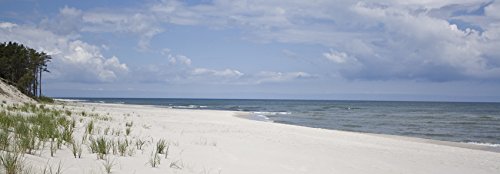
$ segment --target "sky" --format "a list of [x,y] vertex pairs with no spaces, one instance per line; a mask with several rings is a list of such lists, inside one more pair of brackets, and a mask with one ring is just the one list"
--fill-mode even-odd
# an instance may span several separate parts
[[43,89],[45,95],[56,97],[130,97],[153,98],[225,98],[361,100],[474,101],[500,101],[500,0],[389,0],[367,1],[345,0],[184,0],[143,1],[121,0],[0,0],[0,42],[18,42],[51,55],[52,59],[48,67],[51,72],[44,75]]

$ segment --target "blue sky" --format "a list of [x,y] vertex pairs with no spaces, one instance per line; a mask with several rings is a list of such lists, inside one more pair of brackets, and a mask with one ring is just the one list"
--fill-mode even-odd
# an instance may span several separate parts
[[46,95],[58,97],[123,97],[260,98],[366,100],[421,100],[444,101],[500,101],[500,6],[500,2],[488,0],[455,0],[429,1],[413,0],[407,1],[385,0],[378,1],[326,0],[309,1],[301,0],[214,0],[114,1],[102,0],[90,1],[64,0],[0,0],[0,42],[16,41],[52,55],[53,60],[49,65],[51,73],[46,75],[44,87]]

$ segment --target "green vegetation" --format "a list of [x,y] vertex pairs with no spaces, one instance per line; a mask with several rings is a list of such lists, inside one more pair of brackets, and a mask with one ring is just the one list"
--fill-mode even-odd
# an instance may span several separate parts
[[39,96],[38,99],[39,102],[46,103],[54,103],[54,99],[51,98],[46,96]]
[[150,167],[158,167],[160,165],[161,159],[158,153],[157,154],[157,149],[153,149],[152,154],[151,152],[151,156],[148,163],[152,166]]
[[167,145],[167,143],[164,139],[160,139],[157,143],[156,145],[157,153],[162,154],[163,154],[165,149],[166,149]]
[[113,167],[115,165],[114,160],[110,160],[109,158],[106,158],[104,162],[102,163],[106,173],[109,174],[110,174]]
[[121,156],[125,156],[125,155],[127,151],[127,147],[128,149],[129,144],[128,140],[124,140],[126,141],[118,141],[118,150]]
[[[54,156],[58,149],[61,149],[62,144],[73,144],[73,132],[74,128],[72,124],[73,121],[65,115],[62,115],[63,111],[55,109],[46,108],[44,105],[28,104],[18,105],[20,104],[12,104],[14,105],[2,106],[2,110],[0,110],[0,159],[3,169],[5,169],[6,173],[25,173],[29,171],[24,167],[23,154],[28,154],[35,155],[38,151],[40,155],[46,143],[50,143],[50,152],[51,156]],[[60,173],[60,169],[54,172],[56,173]],[[54,173],[51,168],[51,173]]]
[[45,167],[42,172],[44,173],[42,174],[62,174],[62,165],[60,161],[55,169],[54,167],[53,169],[53,166],[47,163]]
[[112,147],[112,141],[108,141],[105,137],[99,137],[96,139],[90,138],[90,148],[92,153],[96,153],[98,159],[104,159],[105,155],[109,154]]
[[129,127],[127,127],[126,130],[126,135],[129,136],[131,132],[131,128]]
[[88,134],[92,134],[92,133],[94,129],[94,123],[92,120],[91,122],[87,124],[86,129],[86,133]]
[[[107,119],[101,119],[109,116],[104,116],[94,113],[76,111],[71,111],[63,107],[59,107],[51,105],[37,104],[7,104],[0,107],[0,173],[5,171],[6,174],[32,173],[33,166],[27,162],[25,156],[30,155],[48,156],[49,152],[51,157],[57,156],[61,150],[71,151],[74,158],[81,158],[83,149],[89,148],[90,153],[97,155],[97,159],[102,162],[105,173],[111,173],[112,169],[116,164],[114,160],[109,160],[115,157],[134,156],[137,150],[142,150],[141,153],[144,153],[143,148],[145,144],[153,144],[151,157],[147,159],[148,163],[153,167],[159,167],[161,160],[163,154],[166,160],[169,152],[170,143],[164,139],[160,139],[156,141],[145,138],[134,137],[130,135],[133,126],[132,122],[125,122],[126,130],[122,133],[124,127],[115,129],[101,122]],[[36,168],[35,173],[62,173],[62,168],[61,163],[52,165],[47,162],[44,168]],[[174,163],[170,166],[174,168],[182,167],[182,163]],[[81,120],[78,124],[76,120]]]
[[174,161],[170,163],[169,167],[171,168],[178,169],[182,169],[184,167],[184,163],[183,165],[182,161],[178,160],[176,161]]
[[132,121],[130,122],[126,122],[125,125],[127,127],[132,127],[133,126],[133,122]]
[[47,109],[42,105],[38,106],[34,104],[25,104],[20,106],[16,105],[6,107],[6,110],[0,112],[0,139],[5,140],[0,143],[0,148],[3,150],[8,150],[8,147],[14,145],[22,152],[33,154],[35,150],[39,150],[41,145],[45,142],[56,142],[59,148],[63,142],[70,143],[72,142],[73,129],[71,126],[71,120],[66,117],[61,115],[61,111]]
[[36,98],[38,97],[41,101],[53,101],[47,97],[45,97],[41,94],[42,90],[42,72],[49,72],[47,68],[47,63],[51,61],[51,56],[50,56],[43,52],[39,52],[33,49],[18,43],[12,42],[6,43],[0,43],[0,64],[2,65],[0,69],[0,78],[4,79],[10,84],[15,86],[23,93],[31,97]]
[[24,167],[23,159],[22,154],[21,154],[17,152],[2,152],[2,154],[0,154],[0,162],[5,170],[6,174],[15,174],[20,173],[23,171]]
[[137,139],[136,142],[136,146],[137,150],[142,150],[144,145],[146,141],[145,141],[141,139]]
[[73,140],[71,146],[72,144],[71,149],[72,153],[75,158],[81,158],[82,150],[82,144],[78,144],[75,140]]

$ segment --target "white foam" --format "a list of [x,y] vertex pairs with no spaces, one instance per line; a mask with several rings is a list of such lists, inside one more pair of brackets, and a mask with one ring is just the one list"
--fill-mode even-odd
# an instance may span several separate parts
[[84,102],[88,100],[74,99],[59,99],[55,98],[54,100],[58,101],[69,102]]
[[191,109],[200,108],[196,105],[189,105],[187,106],[173,106],[174,108],[187,109]]
[[289,115],[292,113],[290,112],[253,112],[254,114],[263,115]]
[[483,146],[496,147],[500,147],[500,144],[485,143],[477,142],[467,142],[467,144],[471,144]]
[[273,122],[273,120],[272,120],[268,117],[264,115],[255,115],[255,120],[269,122]]

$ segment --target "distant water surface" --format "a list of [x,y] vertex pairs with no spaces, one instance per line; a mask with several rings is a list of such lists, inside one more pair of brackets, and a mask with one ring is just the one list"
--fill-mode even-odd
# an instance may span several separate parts
[[253,113],[252,119],[318,128],[350,131],[399,135],[458,142],[464,142],[500,147],[500,103],[478,103],[456,102],[413,102],[365,101],[330,101],[308,100],[267,100],[213,99],[156,99],[124,98],[72,98],[88,102],[152,105],[163,107],[187,109],[199,109],[245,111]]

